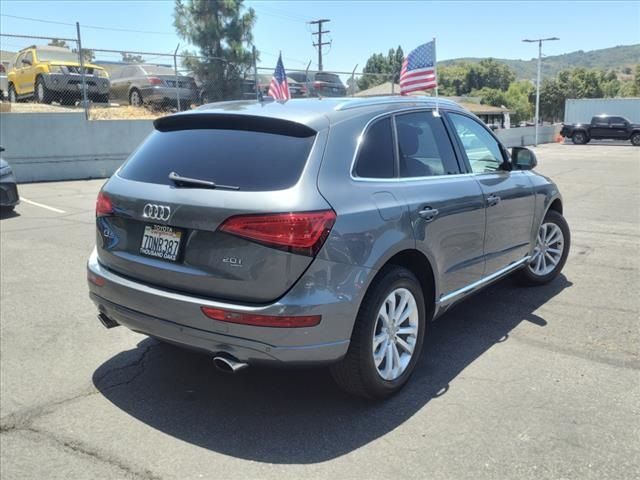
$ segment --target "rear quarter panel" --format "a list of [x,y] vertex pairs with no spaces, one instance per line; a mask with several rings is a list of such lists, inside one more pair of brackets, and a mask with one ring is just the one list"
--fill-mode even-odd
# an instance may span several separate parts
[[415,238],[408,209],[404,201],[395,191],[398,183],[383,180],[377,181],[357,181],[351,178],[350,170],[360,135],[368,120],[381,113],[379,107],[375,112],[367,113],[340,121],[339,129],[334,122],[330,129],[327,143],[318,179],[318,189],[337,213],[337,219],[332,231],[319,256],[326,260],[355,265],[369,269],[372,273],[365,283],[364,291],[376,273],[392,256],[401,251],[415,248]]

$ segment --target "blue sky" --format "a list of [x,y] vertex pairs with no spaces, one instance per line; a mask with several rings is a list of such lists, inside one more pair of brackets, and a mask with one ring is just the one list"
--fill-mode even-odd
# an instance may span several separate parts
[[[360,71],[370,54],[401,45],[406,51],[436,36],[438,59],[446,59],[467,56],[530,59],[538,54],[535,45],[522,43],[520,39],[553,36],[561,37],[561,41],[545,44],[544,51],[549,55],[629,44],[640,43],[640,2],[615,2],[611,1],[571,2],[550,1],[514,2],[499,1],[487,2],[365,1],[248,1],[244,4],[256,10],[258,18],[254,31],[255,43],[261,54],[261,66],[275,66],[277,52],[282,50],[286,68],[304,68],[310,59],[316,67],[317,53],[311,45],[312,37],[306,21],[317,18],[330,18],[331,22],[326,24],[332,44],[324,58],[325,70],[351,71],[358,63]],[[75,26],[11,18],[9,15],[73,24],[76,20],[82,24],[83,47],[93,48],[163,52],[172,52],[178,43],[185,44],[176,36],[172,23],[174,2],[169,0],[123,1],[31,1],[0,0],[0,32],[62,37],[75,37]],[[2,50],[15,50],[34,42],[20,39],[0,37]],[[156,33],[139,33],[90,28],[88,26],[137,30]],[[118,60],[120,55],[103,53],[100,58]]]

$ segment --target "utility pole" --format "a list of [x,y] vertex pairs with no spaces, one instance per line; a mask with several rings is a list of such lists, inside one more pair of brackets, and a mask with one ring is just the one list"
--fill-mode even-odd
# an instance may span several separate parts
[[309,24],[318,24],[318,32],[312,32],[312,35],[318,35],[318,43],[313,42],[313,46],[318,48],[318,70],[321,71],[323,70],[322,55],[322,49],[324,45],[329,45],[331,42],[322,42],[322,35],[326,34],[331,32],[328,30],[322,31],[322,24],[331,21],[328,19],[320,19],[318,20],[310,21]]
[[541,75],[542,42],[546,41],[550,41],[561,40],[557,37],[549,37],[551,38],[529,39],[523,39],[522,42],[533,43],[538,43],[539,47],[539,53],[537,67],[536,95],[535,116],[535,146],[539,145],[538,144],[539,114],[539,101],[540,97]]

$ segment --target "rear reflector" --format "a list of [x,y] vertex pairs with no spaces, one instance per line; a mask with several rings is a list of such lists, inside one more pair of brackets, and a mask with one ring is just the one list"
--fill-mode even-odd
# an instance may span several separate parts
[[311,212],[256,215],[242,215],[228,218],[219,228],[221,231],[254,241],[269,246],[304,255],[315,256],[328,236],[335,222],[336,215],[333,210]]
[[321,320],[321,315],[305,316],[274,316],[235,312],[209,307],[201,307],[202,312],[208,317],[214,320],[232,323],[255,326],[289,328],[313,327],[319,324]]
[[96,217],[111,215],[113,212],[113,206],[111,200],[107,195],[100,191],[97,198],[96,205]]

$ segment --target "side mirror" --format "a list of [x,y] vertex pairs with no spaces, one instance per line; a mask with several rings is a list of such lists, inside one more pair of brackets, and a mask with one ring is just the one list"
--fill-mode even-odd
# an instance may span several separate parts
[[530,149],[526,147],[513,147],[511,156],[514,169],[519,170],[531,170],[537,166],[537,159],[535,153]]
[[27,65],[31,66],[32,64],[33,63],[29,60],[25,58],[24,57],[21,61],[21,62],[23,65]]

